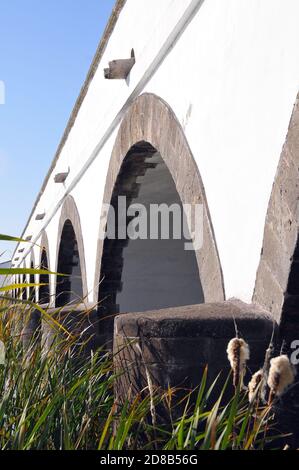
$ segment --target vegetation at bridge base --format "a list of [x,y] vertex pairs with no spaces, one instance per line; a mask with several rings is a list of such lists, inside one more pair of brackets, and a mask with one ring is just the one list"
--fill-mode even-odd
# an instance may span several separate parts
[[[274,448],[279,437],[275,429],[273,406],[271,401],[267,404],[262,403],[259,385],[254,391],[249,404],[247,391],[243,389],[242,380],[236,380],[235,373],[230,375],[213,404],[210,397],[218,385],[217,378],[212,386],[208,386],[208,368],[204,373],[198,388],[183,399],[178,403],[176,389],[154,390],[150,383],[143,393],[128,397],[121,404],[116,402],[114,391],[119,372],[114,371],[112,354],[99,350],[86,356],[78,356],[78,348],[73,346],[80,340],[58,325],[57,340],[54,346],[45,351],[42,346],[40,335],[33,335],[29,344],[24,348],[22,333],[28,309],[36,309],[37,305],[11,297],[11,292],[25,286],[9,283],[0,293],[0,344],[4,346],[5,357],[0,365],[0,450],[137,450],[195,450],[244,450]],[[234,380],[235,387],[232,396],[227,400],[227,387]],[[46,321],[53,321],[40,306],[41,313]],[[16,273],[11,269],[11,275]]]
[[[78,361],[77,350],[73,348],[73,339],[65,337],[44,355],[38,339],[33,337],[31,346],[24,352],[21,340],[20,328],[16,327],[15,319],[20,317],[22,311],[19,305],[7,300],[1,300],[0,340],[5,344],[5,362],[0,367],[0,448],[4,450],[54,449],[65,450],[93,449],[106,450],[143,449],[185,450],[190,449],[264,449],[271,440],[273,446],[273,417],[272,406],[262,406],[256,401],[249,405],[247,393],[237,386],[232,398],[227,402],[223,399],[225,386],[214,404],[209,403],[209,398],[216,383],[211,387],[207,387],[207,370],[203,375],[200,387],[196,391],[197,397],[195,405],[186,398],[181,416],[174,418],[177,413],[175,402],[176,390],[154,391],[133,397],[118,406],[114,398],[114,386],[117,379],[110,354],[99,351]],[[158,415],[163,408],[163,421]],[[233,379],[229,376],[227,383]]]

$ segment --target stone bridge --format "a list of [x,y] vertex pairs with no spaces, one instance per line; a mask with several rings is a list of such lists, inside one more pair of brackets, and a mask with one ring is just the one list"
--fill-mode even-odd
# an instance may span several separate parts
[[[223,316],[256,321],[261,315],[280,324],[282,333],[288,342],[299,337],[299,280],[298,208],[299,186],[299,107],[297,98],[299,70],[299,2],[295,0],[118,0],[105,31],[50,168],[35,202],[22,236],[26,241],[17,246],[13,260],[14,267],[45,267],[52,271],[69,274],[64,278],[53,276],[17,277],[19,281],[49,282],[49,286],[23,290],[19,295],[53,307],[82,304],[94,306],[95,319],[111,318],[95,327],[100,338],[112,339],[112,320],[116,314],[130,312],[129,327],[134,330],[131,313],[155,311],[162,322],[168,318],[180,318],[180,312],[192,319],[189,337],[198,318],[221,320],[220,309],[223,304]],[[186,251],[182,239],[104,239],[101,235],[109,217],[108,204],[115,208],[120,195],[133,204],[202,205],[202,244]],[[256,322],[256,335],[261,339],[265,331]],[[209,326],[206,330],[212,339],[215,330]],[[132,216],[125,219],[126,226],[133,220]],[[197,234],[189,228],[193,238]],[[195,343],[190,341],[190,352]]]

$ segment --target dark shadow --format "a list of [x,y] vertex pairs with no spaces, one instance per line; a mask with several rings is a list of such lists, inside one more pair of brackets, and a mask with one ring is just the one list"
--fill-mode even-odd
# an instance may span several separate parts
[[[41,274],[40,277],[40,283],[45,285],[40,286],[39,293],[39,303],[42,304],[49,304],[50,300],[49,281],[49,275],[47,274]],[[46,270],[50,269],[49,268],[48,263],[48,259],[47,254],[45,249],[42,250],[41,259],[41,269]]]
[[[111,330],[113,317],[117,313],[146,311],[186,305],[203,303],[204,299],[195,252],[185,250],[185,243],[187,239],[182,236],[178,239],[174,234],[174,216],[169,214],[170,236],[166,239],[162,236],[161,225],[161,216],[158,220],[157,229],[158,236],[154,239],[148,235],[153,222],[149,219],[150,208],[152,204],[159,206],[164,203],[168,208],[174,204],[180,209],[182,226],[184,221],[184,213],[181,200],[170,172],[162,157],[153,146],[146,142],[140,142],[132,147],[126,156],[121,167],[113,192],[111,200],[112,209],[108,215],[108,222],[113,219],[113,209],[115,213],[116,239],[105,238],[101,266],[99,293],[99,310],[102,317],[111,316],[109,331],[110,339],[112,334]],[[123,236],[132,220],[139,215],[138,211],[133,215],[127,215],[127,208],[133,204],[142,204],[147,210],[147,239],[131,239],[128,235]],[[124,208],[119,205],[119,196],[126,197]]]
[[[33,302],[36,302],[36,292],[35,287],[30,287],[29,290],[29,300]],[[35,278],[34,274],[30,274],[29,278],[29,282],[30,284],[34,284],[35,282]],[[34,265],[33,260],[30,265],[30,268],[33,269],[34,269]]]
[[82,301],[83,295],[83,290],[81,270],[78,246],[73,226],[70,220],[66,220],[62,232],[59,250],[57,268],[57,272],[68,276],[57,276],[56,295],[56,307],[61,307],[67,304]]

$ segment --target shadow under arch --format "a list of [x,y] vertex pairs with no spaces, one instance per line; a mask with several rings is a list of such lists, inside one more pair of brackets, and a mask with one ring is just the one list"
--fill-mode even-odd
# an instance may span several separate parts
[[[35,303],[36,301],[36,287],[31,286],[29,287],[28,296],[28,300],[29,300]],[[35,269],[35,260],[33,251],[31,251],[30,258],[30,269]],[[35,282],[35,275],[33,274],[29,274],[29,284],[34,284]]]
[[[141,160],[149,158],[149,154],[158,155],[170,175],[175,190],[181,203],[194,205],[203,204],[203,244],[201,248],[195,251],[195,259],[199,275],[198,292],[202,292],[205,302],[214,302],[221,301],[225,298],[222,273],[214,235],[204,189],[200,175],[182,128],[170,107],[160,98],[153,94],[145,93],[135,100],[126,114],[121,124],[113,150],[108,171],[104,193],[103,204],[109,204],[118,189],[119,184],[126,185],[129,192],[138,190],[138,183],[135,178],[139,176]],[[105,261],[104,244],[103,238],[99,236],[96,260],[94,293],[96,302],[99,297],[99,285],[104,262],[109,262],[109,256]],[[129,160],[131,155],[139,153],[139,162],[136,166],[132,158],[128,169],[124,170],[124,162]],[[128,176],[125,183],[121,183],[119,178],[123,171],[127,171]],[[101,226],[105,225],[108,217],[102,214],[101,221]],[[151,167],[149,159],[145,165]],[[117,263],[115,256],[111,263]]]
[[298,339],[299,329],[299,246],[298,235],[299,225],[298,212],[299,190],[299,95],[298,93],[291,118],[287,135],[278,166],[268,207],[265,224],[263,244],[253,297],[253,301],[261,305],[271,312],[274,318],[280,323],[282,336],[290,342],[292,338]]
[[68,275],[64,277],[56,276],[56,293],[55,304],[57,308],[71,303],[82,303],[83,299],[87,297],[87,285],[85,261],[84,249],[80,218],[75,202],[72,196],[68,196],[63,205],[59,222],[57,244],[56,272]]
[[[26,300],[27,298],[26,291],[26,287],[23,287],[20,292],[20,299],[22,300]],[[21,274],[19,277],[20,283],[25,285],[26,283],[27,285],[27,278],[26,274]],[[25,261],[22,266],[23,269],[27,268],[26,267]]]
[[[40,251],[40,262],[39,264],[41,269],[49,270],[50,263],[49,256],[49,247],[48,238],[46,232],[44,231],[41,238]],[[39,287],[39,304],[50,304],[50,281],[49,274],[41,274],[39,278],[40,283],[45,285]]]

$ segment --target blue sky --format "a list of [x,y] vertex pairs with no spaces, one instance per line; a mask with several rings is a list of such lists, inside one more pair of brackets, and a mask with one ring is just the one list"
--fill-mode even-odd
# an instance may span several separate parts
[[[1,0],[0,55],[0,81],[5,82],[6,94],[5,105],[0,105],[0,233],[20,236],[59,142],[74,104],[87,73],[98,44],[114,4],[114,0]],[[0,260],[4,261],[10,257],[14,247],[0,242],[0,253],[7,250]]]

